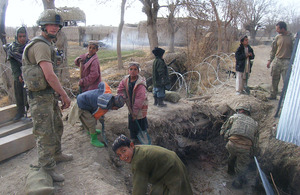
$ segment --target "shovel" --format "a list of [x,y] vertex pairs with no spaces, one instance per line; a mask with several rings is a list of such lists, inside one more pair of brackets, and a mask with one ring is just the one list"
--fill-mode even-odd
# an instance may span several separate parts
[[105,131],[104,120],[100,120],[102,119],[100,117],[99,122],[101,123],[102,127],[101,135],[103,139],[104,143],[107,148],[108,145],[108,141],[107,140]]
[[136,123],[138,127],[139,131],[137,135],[137,137],[141,143],[141,144],[146,145],[151,145],[151,139],[148,133],[146,132],[148,131],[143,131],[140,126],[137,120],[135,120]]

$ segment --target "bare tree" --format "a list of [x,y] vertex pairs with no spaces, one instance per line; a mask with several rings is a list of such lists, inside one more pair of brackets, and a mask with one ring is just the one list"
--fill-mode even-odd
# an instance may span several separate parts
[[158,11],[160,7],[158,1],[159,0],[141,0],[139,1],[143,4],[143,8],[142,10],[147,16],[147,31],[150,47],[150,51],[151,51],[156,47],[158,46],[158,42],[157,27],[157,19]]
[[242,0],[241,2],[243,6],[242,5],[241,14],[241,21],[245,29],[249,31],[251,39],[251,42],[254,46],[256,43],[255,39],[258,29],[262,27],[263,25],[263,20],[268,14],[271,10],[270,9],[274,4],[275,3],[271,0]]
[[195,0],[187,0],[186,5],[189,12],[199,20],[203,20],[207,22],[210,21],[211,23],[211,32],[214,28],[215,25],[217,28],[217,35],[218,39],[217,44],[217,48],[218,52],[224,51],[229,52],[229,49],[232,43],[232,34],[228,34],[233,32],[233,30],[227,30],[232,28],[232,23],[238,15],[238,9],[235,8],[239,5],[239,0],[205,0],[201,1]]
[[179,30],[179,26],[176,21],[175,16],[178,11],[179,13],[179,9],[181,5],[182,5],[181,0],[168,0],[167,5],[163,5],[159,7],[163,8],[161,7],[165,7],[168,9],[168,13],[169,12],[167,17],[168,21],[168,26],[169,44],[169,52],[171,53],[175,52],[174,51],[175,33]]
[[8,0],[4,0],[0,1],[0,35],[2,44],[1,43],[0,50],[0,79],[1,79],[3,83],[4,89],[7,92],[10,102],[13,102],[14,98],[13,87],[12,83],[13,83],[12,73],[10,67],[9,63],[6,60],[6,53],[2,45],[5,45],[8,42],[6,42],[5,23],[6,10],[8,5]]
[[121,12],[120,21],[118,29],[117,40],[117,48],[118,64],[118,68],[121,69],[123,68],[122,56],[121,49],[121,37],[124,24],[124,20],[125,10],[126,0],[122,0],[121,5]]

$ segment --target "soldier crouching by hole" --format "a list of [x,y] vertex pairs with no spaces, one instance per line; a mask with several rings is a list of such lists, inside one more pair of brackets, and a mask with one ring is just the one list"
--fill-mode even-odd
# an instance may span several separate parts
[[148,183],[152,184],[150,195],[191,195],[193,194],[187,174],[187,171],[185,166],[175,152],[169,150],[159,146],[149,145],[134,145],[134,143],[130,141],[130,139],[123,135],[120,135],[114,142],[112,146],[113,151],[119,156],[120,160],[124,161],[131,164],[133,176],[133,190],[132,195],[138,195],[147,194],[147,189]]
[[258,132],[258,124],[255,120],[250,117],[251,111],[251,105],[241,105],[236,108],[237,113],[232,116],[223,124],[221,128],[220,135],[224,135],[224,139],[229,142],[227,142],[226,147],[229,153],[228,162],[228,174],[232,175],[237,174],[235,178],[232,183],[232,186],[236,188],[242,188],[243,184],[247,184],[246,176],[249,166],[252,161],[254,152],[257,148]]

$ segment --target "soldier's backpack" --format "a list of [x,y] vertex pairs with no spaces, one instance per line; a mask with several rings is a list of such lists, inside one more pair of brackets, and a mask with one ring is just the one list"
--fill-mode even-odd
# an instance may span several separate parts
[[31,64],[28,58],[28,51],[31,46],[40,41],[42,41],[44,42],[51,47],[51,43],[41,36],[38,37],[36,37],[33,39],[31,41],[26,47],[24,50],[24,52],[22,62],[22,72],[26,88],[31,91],[40,91],[45,89],[49,86],[47,81],[46,80],[43,72],[41,68],[38,64]]

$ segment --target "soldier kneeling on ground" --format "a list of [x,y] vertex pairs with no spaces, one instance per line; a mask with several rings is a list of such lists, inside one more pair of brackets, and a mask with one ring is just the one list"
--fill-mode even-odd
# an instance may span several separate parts
[[232,116],[223,124],[221,128],[220,135],[224,135],[225,142],[227,140],[226,148],[229,152],[228,163],[228,174],[233,175],[236,173],[237,175],[231,185],[236,188],[242,188],[243,184],[247,184],[246,176],[249,166],[253,158],[253,153],[257,147],[258,133],[258,124],[255,120],[250,117],[251,109],[250,105],[241,105],[236,108],[237,113]]

